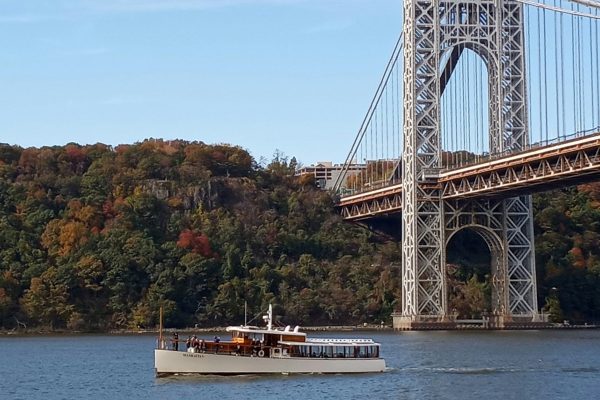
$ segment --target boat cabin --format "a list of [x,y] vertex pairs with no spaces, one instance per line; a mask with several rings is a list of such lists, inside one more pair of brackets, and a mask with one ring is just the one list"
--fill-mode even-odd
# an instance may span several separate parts
[[315,338],[307,339],[306,334],[299,331],[298,326],[292,331],[289,326],[282,330],[276,329],[261,329],[257,327],[246,327],[242,326],[226,328],[232,335],[231,343],[236,345],[235,347],[239,355],[248,355],[276,357],[336,358],[379,358],[379,344],[369,339],[323,339]]
[[329,358],[379,358],[379,344],[376,343],[369,339],[312,339],[301,344],[290,342],[280,342],[280,344],[288,348],[291,357]]
[[251,344],[254,342],[259,342],[269,346],[276,346],[280,341],[295,342],[302,342],[306,341],[306,334],[302,332],[299,332],[299,328],[297,325],[292,332],[289,325],[284,330],[272,329],[261,329],[257,327],[242,327],[228,327],[227,331],[232,333],[232,342],[247,345]]

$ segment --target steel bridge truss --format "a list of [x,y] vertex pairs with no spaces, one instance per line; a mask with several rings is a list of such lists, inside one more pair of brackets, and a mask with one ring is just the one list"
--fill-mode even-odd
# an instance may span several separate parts
[[445,199],[457,198],[488,197],[497,197],[508,193],[531,192],[549,189],[554,187],[556,182],[560,181],[562,185],[583,182],[596,179],[600,173],[600,135],[596,134],[592,136],[559,144],[546,148],[533,150],[475,166],[449,171],[440,175],[439,181],[443,188],[443,195]]
[[[429,185],[442,191],[442,200],[491,199],[499,200],[519,194],[524,195],[554,189],[559,185],[584,183],[597,180],[600,175],[600,132],[592,135],[542,147],[533,147],[528,150],[502,157],[497,157],[471,166],[439,172],[435,177],[429,176]],[[338,206],[344,219],[348,221],[360,221],[401,211],[402,184],[348,196],[340,200]]]

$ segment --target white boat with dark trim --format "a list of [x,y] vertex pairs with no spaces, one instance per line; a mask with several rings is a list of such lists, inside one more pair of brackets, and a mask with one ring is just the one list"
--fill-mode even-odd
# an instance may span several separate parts
[[293,329],[289,326],[282,329],[272,327],[272,309],[270,305],[268,314],[263,317],[268,325],[264,328],[253,326],[233,326],[226,328],[231,334],[231,341],[222,341],[217,338],[209,341],[201,340],[194,340],[182,351],[175,350],[178,346],[168,349],[166,343],[161,334],[158,347],[155,351],[155,370],[158,377],[171,375],[202,374],[216,375],[312,373],[323,374],[384,372],[385,368],[385,360],[380,357],[380,344],[370,339],[340,339],[308,338],[306,333],[300,331],[298,325]]

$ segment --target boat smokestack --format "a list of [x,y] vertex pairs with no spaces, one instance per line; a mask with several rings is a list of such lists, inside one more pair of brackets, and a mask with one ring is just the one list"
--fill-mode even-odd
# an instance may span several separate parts
[[272,306],[273,305],[269,304],[268,315],[268,320],[267,329],[270,330],[272,329],[272,318],[273,320],[272,313]]

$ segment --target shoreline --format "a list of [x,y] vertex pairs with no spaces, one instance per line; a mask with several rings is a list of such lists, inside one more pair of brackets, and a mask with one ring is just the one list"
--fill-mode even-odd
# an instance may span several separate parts
[[[112,335],[116,336],[123,335],[148,335],[152,334],[159,335],[159,328],[145,329],[124,329],[101,331],[82,331],[38,329],[34,329],[8,330],[0,330],[0,337],[9,336],[19,336],[23,337],[36,335],[57,336],[84,335]],[[391,326],[370,325],[364,326],[352,326],[341,325],[337,326],[323,326],[301,327],[303,331],[310,332],[342,332],[365,331],[394,331]],[[198,327],[174,328],[168,328],[162,329],[166,336],[176,332],[180,334],[217,333],[222,333],[226,331],[226,326],[220,327],[210,327],[202,328]]]
[[[17,330],[0,330],[0,337],[25,337],[41,335],[48,336],[62,336],[95,335],[119,336],[130,335],[159,335],[159,328],[152,329],[128,329],[101,331],[82,331],[60,330],[37,329]],[[301,327],[304,332],[409,332],[407,331],[394,330],[391,326],[383,325],[352,326],[342,325],[336,326],[319,326]],[[566,325],[558,324],[546,327],[541,327],[534,329],[484,329],[480,327],[476,327],[453,329],[448,331],[497,331],[508,330],[512,331],[519,330],[593,330],[600,329],[600,325],[596,324]],[[185,328],[167,328],[163,330],[165,336],[170,335],[175,332],[179,334],[188,335],[203,333],[220,333],[225,332],[226,327],[214,327],[202,328],[189,327]]]

